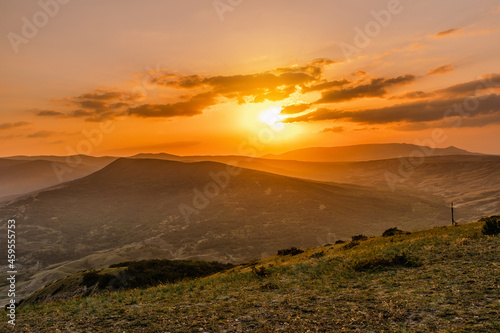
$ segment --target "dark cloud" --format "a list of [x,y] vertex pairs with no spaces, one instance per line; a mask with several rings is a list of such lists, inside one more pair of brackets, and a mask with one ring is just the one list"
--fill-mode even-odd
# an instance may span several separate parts
[[313,91],[319,91],[349,84],[352,82],[346,79],[339,79],[341,80],[328,81],[311,85],[312,86],[307,86],[303,87],[303,92],[305,93]]
[[31,123],[23,121],[18,121],[20,122],[14,122],[4,123],[0,124],[0,130],[4,130],[9,129],[16,128],[24,126],[31,124]]
[[438,38],[446,36],[454,33],[462,29],[460,28],[452,28],[454,29],[450,29],[436,33],[435,36]]
[[45,116],[65,118],[85,118],[85,120],[95,122],[111,119],[121,114],[133,103],[139,101],[144,98],[143,94],[111,88],[101,88],[75,97],[67,98],[60,100],[53,100],[56,102],[65,102],[67,106],[72,106],[79,109],[68,112],[55,111],[51,110],[42,110],[35,113],[38,116]]
[[297,104],[293,105],[290,105],[283,107],[280,113],[283,114],[295,114],[308,110],[310,106],[310,104]]
[[52,136],[55,133],[51,131],[47,131],[43,130],[30,134],[26,135],[27,138],[44,138]]
[[62,116],[65,114],[62,112],[51,110],[39,110],[37,111],[36,111],[35,115],[40,116]]
[[371,79],[369,83],[347,88],[325,92],[322,93],[322,98],[315,102],[315,104],[334,103],[356,99],[371,97],[384,97],[387,93],[386,87],[387,88],[394,85],[399,85],[411,83],[417,78],[411,74],[406,74],[406,75],[388,79],[382,78]]
[[287,118],[282,122],[305,122],[325,120],[343,120],[357,123],[374,124],[383,124],[399,122],[407,122],[412,123],[437,121],[444,118],[456,116],[473,117],[500,113],[500,96],[495,94],[490,95],[483,95],[480,99],[476,98],[466,99],[458,98],[439,100],[427,100],[376,109],[371,109],[355,111],[345,111],[339,110],[319,109],[302,116],[293,118]]
[[487,91],[489,93],[493,93],[496,89],[500,88],[500,74],[490,74],[482,76],[482,78],[454,85],[449,87],[428,92],[419,91],[411,92],[393,98],[400,99],[404,99],[408,98],[413,99],[419,98],[442,97],[454,97],[461,96],[463,97],[472,96],[483,91]]
[[448,64],[446,65],[445,65],[430,69],[427,75],[431,76],[434,75],[440,75],[448,73],[453,71],[453,69],[452,65]]
[[136,107],[130,108],[126,111],[127,114],[142,117],[172,117],[183,116],[185,117],[194,116],[202,113],[204,109],[217,103],[216,98],[217,94],[211,93],[203,93],[190,97],[190,100],[175,103],[165,104],[144,104]]

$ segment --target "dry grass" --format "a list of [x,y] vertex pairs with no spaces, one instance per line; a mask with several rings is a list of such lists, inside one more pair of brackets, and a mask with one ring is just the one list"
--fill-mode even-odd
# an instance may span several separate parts
[[[500,331],[499,258],[500,236],[481,236],[482,224],[473,223],[454,227],[440,227],[392,237],[371,238],[348,250],[342,244],[308,250],[296,256],[277,256],[264,259],[249,265],[241,265],[228,272],[193,281],[187,281],[148,289],[106,294],[94,297],[25,308],[18,313],[16,331],[23,332],[169,332],[370,332],[496,332]],[[417,260],[421,266],[388,264],[403,253],[411,256],[411,260]],[[355,270],[358,263],[375,263],[384,269]],[[260,276],[251,272],[254,266],[263,267],[268,274]],[[9,331],[4,313],[0,331]],[[325,254],[317,258],[312,255],[321,251]]]

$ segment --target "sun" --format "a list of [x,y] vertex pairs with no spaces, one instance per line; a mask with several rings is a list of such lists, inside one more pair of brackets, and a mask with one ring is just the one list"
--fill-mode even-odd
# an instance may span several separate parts
[[261,122],[265,123],[270,126],[277,130],[280,130],[284,128],[284,123],[280,122],[285,118],[280,114],[281,110],[281,107],[272,107],[270,108],[265,110],[260,113],[258,118]]

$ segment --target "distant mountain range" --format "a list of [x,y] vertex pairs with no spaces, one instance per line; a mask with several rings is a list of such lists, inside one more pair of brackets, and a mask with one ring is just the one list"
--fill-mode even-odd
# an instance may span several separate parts
[[315,162],[334,162],[361,161],[378,160],[412,156],[412,154],[425,152],[427,156],[471,155],[479,155],[452,146],[445,148],[433,148],[411,144],[403,144],[389,143],[387,144],[367,144],[347,146],[331,147],[319,147],[299,149],[276,155],[266,155],[262,158],[270,159],[291,160]]

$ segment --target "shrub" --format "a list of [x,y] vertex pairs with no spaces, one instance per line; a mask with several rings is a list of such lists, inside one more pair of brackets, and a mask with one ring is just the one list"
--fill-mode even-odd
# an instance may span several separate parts
[[157,285],[163,283],[173,283],[185,279],[190,279],[208,276],[235,266],[231,264],[225,264],[217,262],[211,262],[184,260],[162,260],[154,259],[132,262],[125,262],[109,266],[111,267],[126,267],[126,273],[134,277],[129,283],[131,288],[144,288]]
[[106,273],[107,274],[100,274],[95,271],[90,271],[85,273],[84,272],[83,279],[80,285],[84,285],[88,287],[91,287],[97,284],[99,289],[102,289],[108,285],[112,279],[117,279],[114,275]]
[[288,255],[292,255],[292,256],[300,254],[304,252],[304,251],[295,247],[292,247],[288,249],[279,250],[277,254],[277,255],[282,256]]
[[363,241],[368,239],[368,237],[364,235],[360,234],[361,235],[352,236],[352,241]]
[[347,250],[359,245],[360,244],[359,241],[352,241],[348,243],[343,246],[342,248]]
[[258,268],[254,267],[252,267],[252,273],[257,276],[260,277],[266,277],[270,275],[270,272],[264,267],[262,266]]
[[485,235],[496,235],[500,233],[500,216],[492,216],[490,217],[482,218],[479,220],[485,222],[482,229],[482,233]]
[[318,259],[324,256],[325,255],[324,251],[320,251],[322,252],[318,252],[313,254],[308,258]]
[[405,234],[409,234],[411,233],[407,232],[401,230],[396,227],[392,228],[390,228],[384,231],[382,235],[384,237],[388,237],[396,235]]
[[374,257],[366,260],[362,260],[355,263],[353,267],[355,271],[369,271],[382,270],[387,268],[396,267],[417,267],[421,265],[419,259],[415,257],[409,255],[404,252],[401,254],[397,254],[389,258],[385,257]]
[[334,243],[337,244],[342,244],[346,242],[342,240],[338,240]]

